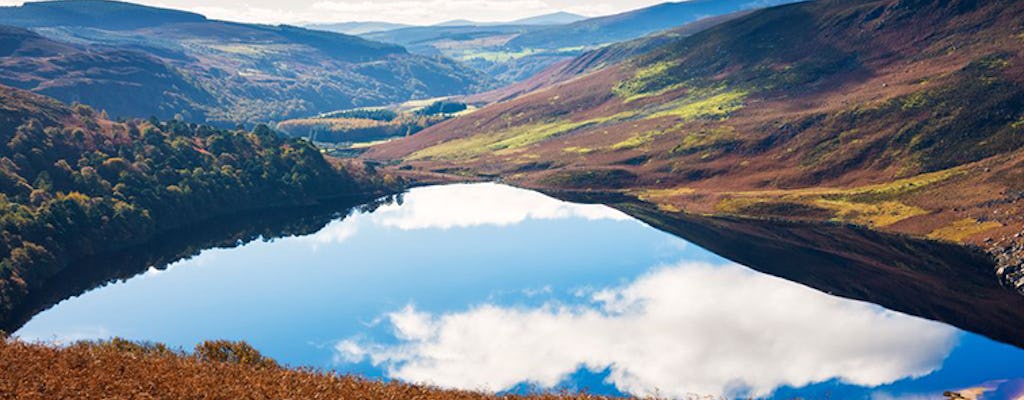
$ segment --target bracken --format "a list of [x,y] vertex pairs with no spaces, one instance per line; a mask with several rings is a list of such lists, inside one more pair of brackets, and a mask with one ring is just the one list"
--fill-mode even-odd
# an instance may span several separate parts
[[[496,395],[469,391],[446,390],[428,386],[379,381],[309,369],[290,369],[279,366],[241,342],[207,342],[197,347],[220,355],[233,354],[223,359],[211,360],[207,355],[191,355],[159,345],[137,344],[117,339],[105,342],[83,342],[64,347],[27,343],[11,339],[0,339],[0,399],[360,399],[364,400],[403,399],[431,400],[445,399],[482,400],[488,399],[583,400],[603,400],[612,398],[583,393],[573,394]],[[232,353],[240,350],[243,354]]]

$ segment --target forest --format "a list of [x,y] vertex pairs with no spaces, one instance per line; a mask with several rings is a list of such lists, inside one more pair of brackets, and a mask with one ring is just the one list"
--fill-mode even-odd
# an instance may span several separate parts
[[466,103],[439,100],[420,106],[398,105],[396,109],[382,108],[361,108],[342,110],[322,114],[316,117],[285,120],[278,123],[276,129],[289,136],[307,138],[318,143],[350,143],[369,142],[412,135],[429,127],[449,119],[470,108]]
[[72,261],[152,240],[163,232],[216,217],[261,208],[307,205],[331,198],[376,192],[386,184],[396,185],[392,178],[380,179],[353,165],[332,164],[310,143],[297,139],[285,139],[263,124],[250,131],[241,129],[227,130],[178,121],[136,120],[116,123],[83,104],[67,108],[51,100],[16,90],[0,90],[4,105],[0,112],[0,226],[0,305],[0,316],[5,316],[32,287],[42,284]]

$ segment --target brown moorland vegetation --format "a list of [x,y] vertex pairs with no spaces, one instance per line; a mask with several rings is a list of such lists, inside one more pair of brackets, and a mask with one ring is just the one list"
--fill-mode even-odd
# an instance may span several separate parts
[[292,369],[281,366],[243,342],[210,341],[201,344],[190,354],[172,350],[162,345],[142,345],[118,339],[104,342],[83,342],[64,347],[27,343],[11,339],[0,340],[0,370],[4,378],[0,380],[0,398],[8,399],[330,399],[395,400],[399,399],[438,400],[608,400],[612,398],[585,394],[542,394],[527,396],[495,395],[478,392],[439,389],[434,387],[393,382],[385,382],[309,369]]

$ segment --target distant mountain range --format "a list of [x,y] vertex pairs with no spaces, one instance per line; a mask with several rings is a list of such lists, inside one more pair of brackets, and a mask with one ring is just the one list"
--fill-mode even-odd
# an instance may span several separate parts
[[108,111],[112,116],[175,117],[224,125],[268,121],[310,115],[335,109],[388,104],[408,100],[474,92],[489,85],[489,78],[445,57],[410,54],[400,45],[382,43],[353,36],[294,27],[245,24],[210,20],[198,14],[103,0],[77,0],[73,1],[30,2],[18,7],[0,7],[0,22],[11,26],[0,29],[0,50],[7,54],[0,62],[0,83],[52,96],[66,102],[83,102]]
[[562,11],[553,13],[532,17],[512,21],[508,24],[517,25],[554,25],[567,24],[587,19],[586,16]]
[[358,35],[404,28],[410,27],[413,25],[375,21],[363,21],[361,22],[322,23],[302,25],[306,28],[352,35]]
[[601,45],[633,39],[675,27],[704,18],[750,9],[766,7],[793,2],[791,0],[692,0],[682,2],[666,3],[618,14],[587,19],[560,26],[551,27],[522,34],[510,40],[505,46],[515,50],[538,48],[560,48]]
[[480,22],[463,19],[452,20],[432,25],[430,26],[439,27],[470,26],[491,26],[514,25],[558,25],[571,23],[587,19],[587,17],[577,14],[561,11],[552,13],[509,21],[501,22]]
[[667,3],[615,15],[583,19],[576,14],[558,13],[501,24],[483,24],[462,20],[426,27],[411,27],[364,34],[361,36],[373,40],[401,44],[414,53],[432,55],[443,55],[463,62],[488,74],[501,83],[515,83],[526,79],[554,64],[568,60],[583,53],[612,43],[636,39],[698,20],[755,8],[787,3],[793,0],[693,0],[679,3]]
[[[584,16],[567,12],[557,12],[505,22],[479,22],[463,19],[447,21],[432,25],[432,27],[457,27],[472,26],[476,27],[510,25],[551,25],[566,24],[586,19]],[[353,35],[361,35],[405,28],[418,27],[414,25],[377,21],[350,21],[352,22],[328,23],[314,23],[301,25],[306,28]]]

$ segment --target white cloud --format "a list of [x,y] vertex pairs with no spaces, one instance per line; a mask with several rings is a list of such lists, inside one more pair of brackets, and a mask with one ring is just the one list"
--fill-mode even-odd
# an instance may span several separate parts
[[399,341],[393,345],[366,343],[352,338],[337,345],[338,358],[353,362],[368,359],[395,378],[447,387],[499,391],[525,381],[551,388],[582,366],[594,371],[610,370],[608,381],[625,392],[643,396],[656,395],[680,398],[693,394],[765,396],[781,385],[801,386],[835,378],[855,385],[876,386],[905,378],[925,375],[939,367],[955,343],[957,331],[940,324],[887,311],[873,305],[835,298],[783,280],[755,273],[736,265],[683,264],[658,270],[627,285],[593,292],[590,304],[572,306],[550,303],[538,308],[517,308],[486,304],[461,312],[438,315],[423,313],[410,306],[388,315]]
[[436,335],[436,327],[432,322],[429,314],[416,311],[410,304],[400,311],[388,314],[388,318],[393,326],[399,339],[420,341],[427,340]]
[[336,15],[355,16],[362,20],[384,19],[398,22],[413,23],[425,21],[438,22],[453,19],[470,17],[488,21],[503,19],[510,15],[535,15],[549,12],[550,6],[539,0],[400,0],[366,1],[322,0],[311,5],[310,10]]
[[447,229],[457,227],[462,228],[486,225],[503,226],[517,224],[529,219],[540,220],[579,218],[590,220],[610,219],[615,220],[627,220],[632,219],[623,213],[603,205],[567,203],[536,192],[490,183],[426,187],[417,189],[405,197],[405,202],[402,206],[392,205],[380,208],[370,216],[377,225],[407,230],[433,228]]
[[[577,0],[351,0],[294,0],[287,2],[276,0],[249,0],[244,2],[221,0],[136,0],[140,4],[192,11],[217,19],[241,22],[298,24],[308,22],[385,21],[414,24],[431,24],[454,19],[468,19],[483,22],[506,21],[558,11],[567,11],[590,16],[618,13],[659,3],[662,0],[591,0],[586,2]],[[0,5],[20,5],[24,0],[0,0]]]
[[356,235],[358,231],[357,225],[353,223],[348,219],[333,222],[314,234],[299,239],[311,241],[316,245],[337,243],[341,243]]

